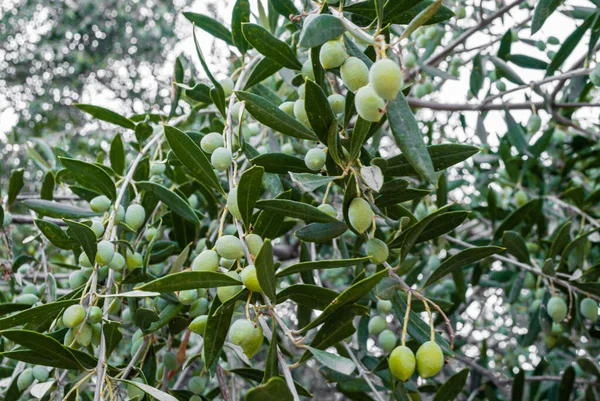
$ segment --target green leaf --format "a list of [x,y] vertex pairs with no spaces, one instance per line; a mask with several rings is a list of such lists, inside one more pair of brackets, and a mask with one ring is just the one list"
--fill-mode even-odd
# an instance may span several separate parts
[[331,303],[326,307],[320,315],[313,320],[300,331],[301,335],[309,331],[309,330],[318,326],[325,321],[337,311],[346,305],[357,301],[363,297],[373,289],[382,278],[388,275],[388,269],[384,269],[372,275],[353,284],[343,292]]
[[262,166],[267,173],[281,174],[296,173],[312,173],[309,175],[314,175],[314,172],[307,167],[303,159],[282,153],[272,152],[274,153],[265,153],[251,159],[251,163],[256,166]]
[[[428,323],[425,323],[417,313],[411,309],[409,316],[409,323],[407,326],[407,333],[420,344],[421,344],[430,340],[430,328]],[[397,319],[402,322],[406,312],[407,304],[405,299],[399,296],[397,292],[396,292],[392,301],[394,313]],[[435,342],[441,347],[444,354],[452,356],[453,352],[446,340],[436,332],[435,335]]]
[[0,315],[4,315],[10,313],[16,312],[24,310],[31,308],[31,305],[27,304],[13,303],[3,303],[5,304],[0,304]]
[[504,77],[510,81],[518,85],[522,85],[525,83],[518,74],[511,68],[508,65],[505,61],[497,57],[493,56],[489,56],[489,60],[493,63],[497,70],[499,76]]
[[169,120],[175,116],[181,95],[182,89],[178,84],[183,82],[185,73],[183,65],[181,61],[181,57],[179,56],[175,59],[174,68],[171,84],[172,88],[171,93],[170,111],[167,119]]
[[310,350],[314,357],[325,366],[333,370],[341,373],[346,375],[350,375],[357,368],[353,361],[347,358],[343,357],[323,351],[313,347],[307,346],[308,350]]
[[233,8],[231,26],[233,42],[240,52],[243,54],[247,52],[249,45],[244,36],[242,30],[242,24],[250,21],[250,5],[248,0],[237,0]]
[[[403,25],[409,24],[420,12],[431,5],[435,1],[431,0],[426,0],[422,1],[387,1],[384,6],[383,12],[384,18],[383,23],[384,25],[389,23]],[[374,0],[367,0],[344,7],[344,11],[350,12],[369,20],[374,20],[377,16],[376,5]],[[438,11],[431,19],[427,21],[425,25],[433,24],[444,21],[453,17],[454,13],[446,6],[442,6]]]
[[187,201],[181,198],[178,194],[159,184],[149,181],[136,182],[136,186],[146,191],[158,199],[168,207],[176,214],[188,221],[197,225],[201,225],[198,217]]
[[154,387],[150,386],[147,384],[136,381],[132,381],[123,379],[115,379],[121,381],[138,388],[143,391],[147,394],[154,399],[158,401],[178,401],[177,398]]
[[182,272],[169,274],[163,277],[154,280],[135,288],[136,290],[147,291],[154,291],[163,293],[201,288],[207,288],[240,285],[241,282],[223,273],[206,271],[184,271]]
[[[279,377],[278,360],[278,356],[277,335],[272,335],[270,342],[266,359],[265,364],[264,377],[263,375],[262,383],[266,383],[270,378],[275,377]],[[276,321],[277,320],[273,319],[272,333],[276,333]]]
[[[432,161],[435,171],[439,171],[463,161],[467,159],[480,151],[480,149],[472,145],[454,144],[442,144],[438,145],[431,145],[426,148]],[[397,177],[418,175],[416,169],[412,167],[407,158],[404,154],[401,154],[387,159],[387,168],[384,174]]]
[[522,401],[524,392],[525,380],[525,373],[521,368],[513,380],[511,391],[511,401]]
[[503,233],[502,241],[502,245],[506,248],[507,252],[511,254],[517,258],[520,262],[528,264],[530,263],[530,258],[526,243],[522,236],[518,233],[514,231],[507,231]]
[[193,37],[197,55],[205,73],[213,84],[214,87],[210,90],[210,97],[221,114],[226,119],[226,114],[225,95],[221,84],[215,78],[208,67],[200,46],[198,42],[195,29],[193,29]]
[[573,366],[568,366],[563,373],[562,378],[558,387],[558,391],[557,400],[560,401],[569,401],[573,392],[574,385],[576,376],[575,370]]
[[92,265],[95,263],[97,250],[97,239],[95,234],[93,230],[88,226],[82,223],[77,222],[72,220],[64,219],[65,223],[66,223],[73,234],[73,237],[79,242]]
[[546,70],[548,66],[548,63],[542,60],[537,59],[526,55],[516,54],[510,54],[509,61],[515,64],[520,67],[524,68],[535,69]]
[[102,328],[105,340],[106,352],[106,358],[108,359],[109,357],[123,338],[123,335],[119,328],[121,324],[115,321],[107,321],[103,323]]
[[17,168],[19,169],[14,169],[11,173],[9,180],[7,205],[11,205],[16,199],[18,194],[24,186],[24,178],[23,180],[24,172],[24,168]]
[[309,79],[305,79],[305,110],[307,114],[309,122],[313,130],[321,142],[328,146],[328,135],[331,125],[335,120],[335,115],[326,95],[322,88],[314,82]]
[[514,211],[509,215],[505,218],[496,230],[494,235],[494,239],[496,240],[500,239],[504,231],[512,229],[528,217],[535,215],[541,210],[542,206],[542,199],[533,199]]
[[327,288],[308,284],[295,284],[281,290],[277,295],[277,304],[284,303],[287,299],[291,300],[299,305],[305,306],[311,309],[324,310],[336,297],[340,295],[338,292]]
[[319,243],[331,241],[331,240],[340,236],[346,232],[348,228],[344,222],[333,222],[331,223],[312,223],[305,226],[296,231],[295,236],[299,239],[306,242],[314,242]]
[[259,166],[253,166],[242,174],[239,181],[237,192],[237,202],[239,210],[247,232],[249,232],[255,204],[259,198],[262,190],[262,180],[264,172],[264,168]]
[[41,199],[50,201],[53,200],[55,183],[54,175],[52,171],[49,171],[45,174],[40,191],[40,197]]
[[26,200],[22,202],[26,207],[40,214],[55,218],[86,218],[100,216],[101,214],[92,211],[88,209],[85,209],[67,204],[43,200],[32,199],[30,200]]
[[597,13],[592,15],[591,15],[567,37],[556,54],[555,54],[547,68],[546,75],[549,76],[555,72],[573,52],[589,27],[597,18]]
[[78,303],[80,299],[70,299],[68,300],[61,300],[28,309],[0,319],[0,330],[3,330],[18,326],[24,325],[32,321],[41,320],[42,318],[53,317],[57,316],[62,310],[70,306]]
[[470,77],[470,90],[476,99],[480,90],[484,81],[484,75],[485,75],[483,63],[479,53],[472,59],[473,66]]
[[184,16],[197,27],[205,31],[215,37],[224,41],[229,45],[233,45],[232,35],[226,27],[218,21],[206,15],[190,12],[183,12]]
[[464,388],[469,374],[469,370],[470,369],[466,368],[455,374],[446,380],[436,393],[433,401],[452,401],[456,399],[460,394]]
[[350,140],[349,160],[354,160],[360,155],[361,149],[363,145],[366,141],[372,124],[358,116],[355,123]]
[[38,219],[34,220],[35,225],[39,228],[43,235],[54,245],[61,249],[65,249],[69,250],[71,249],[78,248],[80,244],[76,239],[69,237],[65,231],[60,228],[57,224],[44,220]]
[[419,128],[416,120],[403,94],[400,91],[395,100],[388,102],[387,113],[387,117],[396,143],[410,164],[418,174],[434,186],[437,186],[437,178],[434,171],[432,160],[423,141],[423,136]]
[[269,3],[277,13],[281,15],[285,18],[289,20],[291,15],[296,15],[300,14],[299,10],[297,9],[292,0],[269,0]]
[[83,111],[91,115],[95,118],[120,126],[127,129],[135,129],[136,124],[131,120],[116,113],[108,109],[98,106],[87,104],[74,104],[74,106]]
[[[237,368],[229,370],[230,372],[243,377],[243,378],[257,382],[261,381],[262,377],[264,377],[264,372],[258,369],[252,368]],[[312,394],[298,383],[294,380],[294,384],[299,395],[306,397],[312,397]]]
[[330,269],[344,267],[351,267],[361,263],[369,261],[369,257],[358,257],[360,258],[347,259],[329,260],[309,261],[297,263],[280,270],[275,277],[279,278],[293,274],[316,269],[319,270]]
[[52,337],[37,332],[26,330],[5,330],[0,332],[1,336],[38,354],[42,357],[54,361],[52,366],[67,369],[79,370],[83,367],[78,360],[74,356],[69,349]]
[[520,153],[525,155],[532,156],[528,149],[528,145],[525,137],[525,133],[523,129],[514,119],[508,109],[504,105],[505,117],[506,121],[508,130],[507,135],[510,142]]
[[[284,220],[284,216],[267,212],[262,210],[259,214],[255,224],[254,225],[254,233],[264,238],[275,238],[278,234]],[[286,191],[277,195],[276,199],[289,199],[291,195],[291,191]]]
[[301,31],[299,41],[299,46],[305,48],[310,48],[322,45],[328,41],[339,37],[346,31],[340,19],[329,14],[322,14],[310,19],[306,19]]
[[74,159],[59,157],[60,160],[63,165],[74,177],[77,182],[86,188],[87,188],[104,195],[114,201],[116,198],[116,188],[114,183],[111,178],[105,170],[97,165]]
[[234,93],[239,100],[245,102],[245,106],[249,113],[259,122],[283,134],[300,139],[316,140],[317,139],[310,129],[309,129],[293,117],[289,115],[267,100],[253,93],[240,91]]
[[125,153],[124,146],[121,135],[118,132],[113,139],[111,143],[110,151],[109,155],[111,167],[114,172],[122,176],[125,168]]
[[218,178],[205,154],[197,144],[186,134],[175,127],[165,126],[165,135],[170,147],[177,158],[188,170],[193,177],[201,183],[216,189],[220,192],[224,193]]
[[467,211],[452,211],[436,216],[426,228],[420,234],[415,242],[415,244],[421,243],[441,236],[451,231],[463,223],[466,218],[471,214]]
[[255,260],[255,264],[258,280],[261,288],[265,295],[274,303],[276,302],[276,289],[275,274],[273,264],[273,248],[270,240],[266,238]]
[[444,260],[432,274],[423,286],[426,287],[436,282],[445,276],[463,267],[485,258],[503,251],[504,248],[493,246],[484,246],[486,247],[468,248]]
[[284,379],[280,377],[272,377],[265,383],[251,389],[246,393],[245,398],[246,401],[293,401],[293,397]]
[[261,82],[274,74],[279,71],[283,67],[278,63],[268,58],[264,58],[257,63],[248,76],[248,78],[244,87],[244,90],[247,90],[253,86]]
[[532,22],[531,29],[531,35],[535,34],[543,25],[546,20],[556,9],[560,5],[562,1],[560,0],[539,0],[535,9]]
[[236,303],[233,303],[227,307],[221,308],[221,313],[214,313],[215,311],[222,303],[216,297],[212,304],[209,312],[204,336],[203,355],[206,368],[210,369],[220,356],[231,322]]
[[243,34],[247,41],[260,53],[285,67],[295,70],[300,70],[303,66],[298,60],[294,51],[284,42],[278,39],[261,26],[253,23],[243,23],[242,28]]
[[287,217],[300,219],[308,223],[313,222],[319,222],[323,223],[332,222],[338,222],[337,219],[313,206],[308,204],[291,200],[281,199],[273,199],[271,200],[260,200],[256,203],[256,207],[269,213],[281,214]]
[[323,176],[319,174],[303,173],[296,173],[290,172],[289,174],[293,181],[299,185],[302,189],[307,192],[311,192],[315,190],[328,184],[333,181],[341,178],[341,176]]
[[560,226],[560,227],[556,229],[556,233],[553,240],[548,253],[548,258],[553,258],[561,253],[567,245],[571,240],[570,237],[571,221],[567,221]]

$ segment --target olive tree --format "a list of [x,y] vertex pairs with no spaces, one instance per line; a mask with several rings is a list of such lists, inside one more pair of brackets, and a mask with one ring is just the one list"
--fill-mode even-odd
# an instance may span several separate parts
[[[318,399],[337,400],[594,400],[599,398],[600,208],[600,153],[596,116],[600,70],[595,61],[600,31],[599,8],[563,5],[555,1],[366,1],[296,2],[285,0],[253,3],[237,0],[224,22],[192,11],[184,12],[197,54],[191,63],[182,55],[175,61],[168,109],[133,116],[95,104],[77,104],[73,107],[113,128],[85,151],[56,146],[48,152],[15,156],[36,159],[27,169],[12,170],[2,202],[2,297],[0,327],[4,400],[31,399],[282,400]],[[232,51],[231,64],[222,71],[211,71],[200,44],[211,35]],[[562,39],[543,35],[554,17],[575,28]],[[36,193],[21,193],[26,182]]]

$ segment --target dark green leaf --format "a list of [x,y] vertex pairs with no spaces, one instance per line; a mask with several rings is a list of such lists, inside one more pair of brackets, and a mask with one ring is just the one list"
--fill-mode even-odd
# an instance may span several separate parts
[[265,383],[251,389],[246,393],[245,398],[246,401],[293,401],[293,397],[284,379],[280,377],[272,377]]
[[548,66],[548,63],[542,60],[537,59],[526,55],[516,54],[511,54],[509,60],[509,61],[515,64],[520,67],[524,68],[535,69],[546,70]]
[[179,55],[175,61],[174,66],[174,70],[171,83],[172,86],[171,91],[171,98],[170,109],[168,117],[169,120],[176,115],[176,111],[178,106],[181,95],[182,89],[178,84],[183,82],[185,73],[183,65],[181,61],[181,57]]
[[242,24],[250,21],[250,5],[248,0],[237,0],[233,8],[231,25],[232,35],[233,41],[235,45],[242,54],[245,54],[248,49],[248,43],[243,35],[242,28]]
[[280,70],[283,67],[278,63],[268,58],[263,58],[265,59],[260,60],[252,70],[249,75],[243,90],[247,90],[253,86],[261,82],[265,79],[271,76]]
[[562,1],[560,0],[539,0],[536,7],[534,12],[533,19],[531,27],[531,35],[535,34],[543,25],[546,20],[556,9],[560,5]]
[[[260,382],[264,376],[264,372],[258,369],[250,368],[236,368],[229,371],[230,372],[256,382]],[[297,391],[299,395],[306,397],[312,397],[312,394],[309,392],[297,382],[294,382]]]
[[111,178],[104,169],[94,164],[88,163],[80,160],[60,157],[59,159],[65,168],[68,169],[78,183],[85,187],[97,192],[105,195],[112,200],[116,200],[116,188],[114,183]]
[[329,14],[322,14],[310,19],[307,19],[302,29],[299,40],[299,47],[309,48],[319,46],[333,39],[340,37],[345,32],[345,28],[340,19]]
[[218,298],[214,298],[208,317],[207,323],[203,339],[204,337],[203,353],[205,365],[209,369],[217,361],[219,357],[230,327],[234,309],[235,309],[234,304],[221,309],[221,313],[213,313],[221,304]]
[[[310,344],[311,347],[323,350],[340,342],[352,336],[356,330],[353,324],[353,320],[356,315],[355,311],[350,307],[345,307],[339,311],[321,327],[313,339]],[[300,361],[304,361],[310,358],[311,354],[311,351],[306,351],[301,357]]]
[[307,192],[311,192],[319,188],[324,186],[337,179],[342,178],[339,176],[324,176],[319,174],[303,173],[298,173],[290,172],[289,174],[293,181],[299,185],[303,190]]
[[125,154],[124,145],[120,134],[118,132],[113,139],[111,143],[110,152],[110,161],[112,170],[117,174],[122,175],[124,171],[125,165]]
[[415,242],[415,244],[431,240],[447,233],[451,231],[463,223],[466,218],[471,214],[467,211],[454,211],[442,214],[433,219],[431,223],[422,231]]
[[533,199],[514,211],[508,216],[503,221],[497,229],[494,235],[494,239],[500,239],[505,230],[509,230],[521,223],[525,218],[530,217],[540,211],[542,206],[542,199]]
[[556,233],[553,240],[548,253],[548,258],[553,258],[558,255],[563,251],[565,247],[570,241],[570,235],[571,221],[566,221],[568,222],[563,223],[560,227],[556,229]]
[[270,240],[266,238],[255,260],[255,264],[258,280],[261,288],[265,295],[274,303],[276,302],[276,289],[275,274],[273,264],[273,248]]
[[563,373],[562,378],[558,387],[558,391],[557,400],[560,401],[569,401],[573,393],[573,389],[576,375],[575,370],[573,366],[568,366]]
[[280,109],[275,105],[263,98],[250,92],[236,91],[236,97],[241,101],[245,102],[245,106],[249,113],[257,120],[263,124],[285,135],[301,139],[317,140],[313,132],[297,120]]
[[299,10],[297,9],[292,0],[269,0],[269,3],[277,13],[281,15],[285,18],[289,20],[291,15],[296,15],[300,14]]
[[567,37],[556,54],[555,54],[547,68],[546,75],[549,76],[555,72],[573,52],[589,27],[597,19],[597,14],[591,15]]
[[85,209],[67,204],[43,200],[32,199],[30,200],[26,200],[22,202],[26,207],[40,214],[55,218],[87,218],[101,215],[88,209]]
[[241,176],[238,184],[237,195],[237,201],[238,207],[247,231],[249,233],[250,226],[255,204],[260,196],[262,188],[262,180],[264,172],[264,168],[260,166],[255,166],[245,171]]
[[287,217],[295,218],[303,220],[308,223],[311,222],[319,222],[323,223],[334,222],[338,222],[337,219],[313,206],[308,204],[291,200],[279,199],[274,199],[270,200],[261,200],[256,203],[256,207],[269,213],[281,214]]
[[505,106],[504,108],[506,121],[508,130],[507,133],[508,138],[511,144],[522,154],[532,156],[528,149],[528,145],[525,137],[525,133],[523,129],[514,119],[509,111]]
[[43,318],[50,317],[54,318],[56,316],[64,309],[79,302],[79,299],[71,299],[67,300],[58,300],[54,302],[31,308],[0,319],[0,330],[4,330],[12,327],[24,325],[32,321],[39,320]]
[[466,368],[455,374],[446,380],[436,393],[433,401],[452,401],[456,399],[460,394],[464,388],[469,374],[469,370],[470,369]]
[[179,400],[175,397],[145,383],[140,382],[121,379],[116,379],[126,383],[131,386],[137,387],[145,393],[154,399],[158,401],[177,401]]
[[277,305],[289,299],[300,305],[305,306],[311,309],[323,310],[340,294],[335,291],[319,286],[307,284],[295,284],[281,290],[277,295]]
[[[277,335],[272,335],[270,342],[266,359],[265,364],[264,377],[263,375],[262,383],[266,383],[270,378],[275,377],[279,377],[278,360],[278,356]],[[273,319],[272,333],[276,333],[276,321],[277,320]]]
[[200,271],[185,271],[177,273],[172,273],[137,287],[134,289],[143,291],[170,292],[202,288],[211,288],[216,287],[240,285],[241,282],[223,273],[218,272]]
[[24,185],[24,178],[23,180],[24,172],[24,168],[17,168],[19,169],[14,169],[11,173],[9,180],[7,205],[10,205],[16,200],[17,196],[23,187]]
[[310,350],[314,357],[325,366],[333,370],[341,373],[346,375],[350,375],[356,368],[356,366],[352,360],[344,357],[326,352],[313,347],[307,346],[307,349]]
[[470,90],[476,99],[480,90],[484,81],[484,77],[485,73],[482,60],[479,52],[473,59],[472,64],[473,62],[473,68],[471,72],[470,79]]
[[131,120],[116,113],[108,109],[98,106],[87,104],[74,104],[74,106],[83,111],[93,116],[93,117],[107,122],[112,123],[127,129],[135,129],[135,123]]
[[431,275],[424,285],[426,287],[434,283],[450,273],[456,270],[480,260],[503,251],[503,248],[494,246],[486,246],[482,247],[472,248],[466,249],[444,260],[440,265]]
[[277,278],[283,277],[289,275],[306,271],[310,271],[315,269],[320,270],[344,267],[351,267],[364,262],[366,262],[370,259],[367,257],[362,257],[358,258],[348,259],[328,260],[310,261],[297,263],[280,270],[276,275]]
[[183,16],[191,22],[196,26],[210,34],[215,37],[224,41],[229,45],[233,45],[232,35],[229,31],[224,25],[212,18],[206,15],[190,12],[183,12]]
[[511,391],[511,401],[522,401],[524,392],[525,380],[525,373],[521,368],[513,380]]
[[327,96],[321,87],[309,79],[306,79],[305,84],[305,110],[307,114],[309,122],[313,130],[321,142],[328,146],[328,141],[327,137],[330,128],[335,119],[335,115],[329,103]]
[[307,167],[303,159],[283,153],[273,152],[275,153],[265,153],[251,159],[251,163],[256,166],[262,166],[267,173],[282,174],[287,174],[291,172],[296,173],[309,173],[314,174],[314,172]]
[[497,72],[500,77],[504,77],[510,81],[518,85],[522,85],[525,83],[518,74],[512,69],[508,65],[505,61],[499,58],[494,56],[490,56],[489,58],[492,62],[496,68]]
[[122,333],[119,329],[121,323],[114,321],[108,321],[103,323],[102,328],[105,340],[106,352],[106,358],[108,359],[119,343],[123,337]]
[[40,197],[41,199],[50,201],[53,200],[53,196],[55,184],[54,174],[50,170],[45,174],[40,191]]
[[208,67],[197,38],[195,28],[193,32],[194,43],[199,60],[206,74],[212,83],[214,87],[210,91],[210,97],[221,114],[226,119],[226,114],[225,95],[222,87],[220,83],[215,78]]
[[57,224],[44,220],[39,219],[35,219],[34,222],[46,238],[54,245],[61,249],[73,249],[79,247],[79,242],[75,239],[68,236],[66,232],[61,229]]
[[199,225],[200,223],[198,217],[187,201],[181,198],[178,194],[159,184],[149,181],[144,181],[136,183],[138,187],[150,193],[173,211],[173,212],[189,222]]
[[530,263],[529,254],[526,243],[522,236],[518,233],[514,231],[507,231],[503,233],[502,241],[502,245],[506,248],[507,252],[511,254],[517,258],[520,262],[528,264]]
[[[452,144],[441,144],[427,146],[427,150],[433,163],[434,171],[439,171],[463,161],[480,151],[480,149],[472,145]],[[391,158],[387,159],[387,166],[386,175],[398,177],[405,176],[411,176],[418,175],[417,171],[411,165],[404,154],[400,154]]]
[[[254,226],[254,233],[264,238],[276,238],[282,225],[284,220],[284,216],[276,214],[265,212],[267,211],[261,211],[258,217]],[[281,192],[275,199],[290,199],[291,191]]]
[[251,23],[243,23],[242,28],[243,34],[247,41],[260,53],[285,67],[295,70],[300,70],[303,66],[298,60],[294,51],[284,42],[274,36],[265,29],[259,25]]
[[301,240],[307,242],[317,242],[315,243],[327,242],[342,235],[348,228],[344,222],[333,222],[331,223],[311,223],[301,228],[295,232],[295,236]]
[[82,247],[89,260],[93,265],[95,262],[97,250],[97,239],[95,234],[93,230],[88,226],[82,223],[77,222],[72,220],[64,219],[65,223],[68,225],[69,229],[73,234],[73,236],[79,243]]

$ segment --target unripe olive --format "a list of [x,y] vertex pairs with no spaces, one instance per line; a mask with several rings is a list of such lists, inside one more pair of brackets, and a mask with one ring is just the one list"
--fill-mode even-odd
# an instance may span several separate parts
[[496,86],[499,91],[501,91],[501,92],[506,90],[506,84],[502,81],[498,80],[500,81],[496,81]]
[[90,207],[94,212],[103,213],[107,211],[110,207],[112,202],[111,201],[108,197],[104,195],[101,195],[94,198],[90,201]]
[[527,271],[524,284],[527,289],[534,289],[536,286],[536,279],[534,275],[532,273],[528,272]]
[[549,36],[547,40],[548,43],[552,45],[556,45],[560,43],[559,39],[554,36]]
[[204,152],[211,154],[215,151],[214,150],[224,145],[223,137],[220,133],[212,132],[205,135],[201,140],[201,147]]
[[44,382],[48,379],[49,375],[48,369],[44,366],[38,366],[40,365],[33,367],[32,371],[34,378],[40,382]]
[[395,334],[389,329],[384,329],[378,336],[378,342],[381,347],[386,354],[391,352],[395,347],[397,342],[397,338]]
[[227,170],[232,163],[232,156],[231,152],[227,149],[223,147],[219,147],[212,152],[211,159],[211,163],[215,169],[220,170],[218,171],[223,171]]
[[198,395],[192,395],[189,399],[188,401],[202,401],[202,398]]
[[92,232],[93,230],[96,237],[96,238],[100,238],[104,233],[105,228],[104,227],[101,223],[97,221],[93,221],[91,226]]
[[242,271],[240,275],[243,284],[247,288],[252,292],[258,292],[263,291],[258,280],[256,268],[254,265],[247,265]]
[[166,167],[165,163],[155,162],[156,163],[152,163],[150,167],[150,174],[153,175],[160,175],[164,173],[166,169]]
[[170,352],[165,352],[164,356],[163,357],[163,362],[166,368],[170,370],[176,370],[178,366],[177,359],[174,353]]
[[425,48],[429,42],[429,41],[426,36],[421,36],[416,39],[415,46],[417,48]]
[[250,253],[251,254],[257,256],[263,244],[263,240],[259,235],[255,234],[248,234],[245,238],[245,239],[248,249]]
[[178,293],[177,297],[180,302],[185,305],[191,305],[198,297],[198,295],[197,290],[193,289],[194,290],[183,290]]
[[69,284],[70,288],[74,289],[79,287],[83,285],[87,282],[87,279],[82,275],[84,274],[80,271],[73,271],[69,276]]
[[306,126],[310,126],[310,123],[307,114],[305,110],[305,100],[303,99],[299,99],[295,101],[293,109],[295,118]]
[[138,252],[131,253],[128,249],[127,254],[126,261],[126,265],[128,270],[133,270],[137,268],[142,267],[143,263],[143,259],[142,255]]
[[326,154],[322,149],[318,148],[313,148],[308,151],[305,156],[304,160],[305,164],[310,170],[317,171],[321,170],[325,164],[326,160]]
[[101,339],[102,329],[102,325],[99,323],[91,325],[92,329],[92,344],[97,346],[100,345]]
[[[145,396],[145,392],[134,385],[132,384],[128,384],[127,387],[127,392],[129,400],[140,400]],[[144,383],[143,379],[142,379],[138,377],[130,381],[141,383]]]
[[403,57],[404,64],[407,68],[411,68],[415,66],[417,61],[417,59],[414,53],[410,52]]
[[195,376],[190,379],[188,383],[188,388],[192,393],[196,394],[200,394],[204,391],[205,387],[205,385],[204,381],[201,377],[197,376]]
[[542,334],[542,339],[543,337],[544,342],[548,348],[552,348],[556,345],[557,341],[557,338],[554,336],[550,335]]
[[308,59],[308,60],[304,62],[302,66],[301,73],[303,78],[308,78],[314,81],[315,79],[312,63],[310,59]]
[[425,36],[430,40],[434,40],[437,35],[437,28],[436,30],[435,26],[430,26],[426,29],[425,34]]
[[87,321],[92,324],[98,323],[101,321],[103,313],[101,309],[97,306],[91,306],[89,309],[88,315],[88,319]]
[[20,295],[15,299],[16,303],[29,305],[33,305],[39,301],[39,299],[36,295],[32,294],[25,293]]
[[377,335],[387,328],[387,322],[385,318],[381,316],[377,315],[372,317],[369,321],[368,326],[368,331],[370,334]]
[[96,257],[96,262],[103,266],[108,265],[112,260],[114,256],[115,252],[115,247],[113,243],[107,240],[103,240],[98,243]]
[[[232,110],[232,116],[235,121],[239,121],[239,114],[242,104],[241,102],[237,102],[233,105]],[[248,114],[247,110],[245,108],[244,111],[242,118],[246,118]]]
[[120,310],[121,304],[120,300],[117,298],[116,298],[112,300],[109,305],[108,312],[110,314],[114,314]]
[[541,118],[536,114],[532,114],[528,120],[527,129],[529,133],[536,133],[534,132],[540,131],[539,130],[541,126]]
[[63,313],[62,320],[64,325],[69,328],[73,328],[79,326],[83,321],[85,317],[85,310],[81,305],[77,304],[78,305],[72,305],[67,308]]
[[259,350],[263,340],[263,333],[260,326],[253,323],[248,320],[241,319],[234,322],[230,328],[229,334],[230,340],[233,344],[241,346],[245,354],[250,358]]
[[[232,286],[225,286],[217,288],[217,295],[220,301],[223,303],[234,296],[243,289],[241,285],[234,285]],[[224,274],[241,281],[239,274],[234,271],[229,271]]]
[[192,264],[192,270],[197,271],[206,271],[217,272],[219,265],[219,256],[216,251],[212,250],[206,250],[197,255]]
[[228,270],[236,263],[236,259],[233,259],[221,258],[221,262],[220,262],[222,267]]
[[329,96],[328,97],[328,101],[331,107],[335,114],[340,114],[344,112],[345,110],[345,98],[343,95],[339,94],[333,94]]
[[91,344],[92,336],[92,328],[90,324],[86,323],[84,323],[80,328],[75,330],[76,332],[76,339],[77,343],[84,347],[86,347]]
[[[22,293],[23,294],[29,294],[38,295],[38,291],[37,287],[33,284],[28,284],[23,288]],[[44,285],[43,283],[42,285]]]
[[150,228],[147,228],[144,234],[144,238],[149,242],[151,242],[156,236],[158,232],[158,230],[157,229],[153,227],[148,227]]
[[297,91],[299,99],[305,99],[305,84],[301,84],[298,88]]
[[285,101],[287,102],[283,102],[279,107],[279,109],[291,116],[294,116],[294,102],[290,101]]
[[433,341],[427,341],[419,347],[416,354],[417,368],[419,375],[423,378],[427,378],[436,375],[441,369],[444,363],[443,353],[439,345]]
[[116,252],[113,257],[113,258],[109,264],[108,267],[116,272],[121,272],[125,266],[126,264],[125,258],[124,258],[122,254]]
[[394,348],[389,357],[389,368],[393,375],[398,379],[402,381],[407,381],[415,373],[416,361],[415,356],[411,349],[405,346],[399,346]]
[[128,207],[125,216],[125,224],[135,231],[142,226],[145,220],[146,216],[144,207],[138,204],[133,204]]
[[73,329],[69,329],[65,335],[63,340],[63,344],[68,347],[70,347],[75,344],[73,344],[75,340]]
[[31,368],[27,368],[22,371],[19,376],[17,380],[17,386],[19,390],[19,391],[23,391],[29,387],[33,382],[34,379],[32,370]]
[[209,304],[207,299],[203,297],[198,299],[191,304],[189,311],[190,316],[195,318],[196,317],[207,314]]
[[369,70],[367,66],[363,61],[356,57],[348,57],[341,66],[340,69],[341,78],[348,89],[354,92],[369,83]]
[[386,244],[382,241],[376,238],[372,238],[367,241],[366,246],[366,250],[367,254],[370,258],[371,262],[376,264],[380,264],[386,261],[389,255],[389,250]]
[[377,303],[377,309],[380,313],[385,314],[390,313],[390,312],[392,309],[392,302],[388,300],[383,300],[379,299]]
[[420,84],[415,84],[414,87],[414,93],[415,97],[420,98],[426,95],[426,89],[424,85]]
[[240,239],[232,235],[224,235],[217,240],[215,245],[217,253],[221,256],[228,259],[238,259],[243,257],[244,253],[242,242],[241,243]]
[[228,78],[219,81],[223,89],[226,98],[230,96],[234,88],[234,83],[232,79]]
[[590,298],[586,298],[581,301],[580,307],[580,312],[583,317],[594,322],[598,319],[598,303],[594,300]]
[[554,335],[560,335],[563,331],[562,325],[559,323],[554,323],[553,321],[551,328],[551,334]]
[[428,94],[432,93],[433,89],[433,84],[432,80],[428,77],[424,82],[423,85],[427,94]]
[[459,6],[456,10],[456,15],[457,19],[461,19],[466,17],[466,11],[465,7]]
[[589,76],[590,81],[594,86],[599,87],[600,85],[600,72],[596,71],[596,69],[592,71]]
[[347,55],[344,46],[343,42],[340,40],[331,40],[322,45],[319,54],[319,58],[320,62],[324,69],[336,68],[342,65],[345,60]]
[[548,314],[554,322],[559,323],[563,321],[566,317],[568,308],[566,302],[561,298],[557,296],[552,296],[549,300],[547,304],[547,310]]
[[520,189],[515,194],[515,201],[517,205],[517,206],[521,206],[525,204],[526,203],[528,199],[528,195],[527,194],[524,190]]
[[394,100],[396,97],[403,84],[402,72],[399,66],[395,62],[390,59],[381,59],[373,64],[369,72],[369,81],[370,85],[378,96],[386,100]]
[[78,261],[79,265],[83,266],[84,267],[92,267],[92,265],[86,253],[84,252],[82,252],[79,256]]
[[361,198],[356,198],[351,201],[348,211],[349,222],[353,228],[361,234],[365,232],[371,225],[373,217],[373,212],[369,203],[365,200]]
[[189,329],[193,332],[197,334],[204,335],[205,328],[207,323],[208,316],[206,315],[201,315],[197,317],[190,323]]
[[325,213],[330,215],[330,216],[338,218],[337,217],[337,213],[333,206],[332,206],[329,204],[322,204],[317,207],[320,211],[321,211]]
[[237,187],[233,187],[235,188],[231,188],[227,196],[227,206],[229,211],[237,220],[241,220],[242,218],[239,208],[237,200]]

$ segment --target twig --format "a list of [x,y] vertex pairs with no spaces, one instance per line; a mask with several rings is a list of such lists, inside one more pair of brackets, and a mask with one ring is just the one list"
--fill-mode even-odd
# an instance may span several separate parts
[[359,375],[361,377],[365,380],[372,392],[375,397],[378,401],[384,401],[383,397],[379,393],[375,387],[375,386],[371,380],[368,376],[366,371],[363,366],[354,354],[351,348],[346,342],[342,342],[346,350],[358,369]]
[[553,202],[578,214],[588,220],[590,224],[596,227],[600,228],[600,222],[599,222],[591,216],[587,214],[577,207],[561,200],[555,196],[550,195],[546,195],[545,198]]

